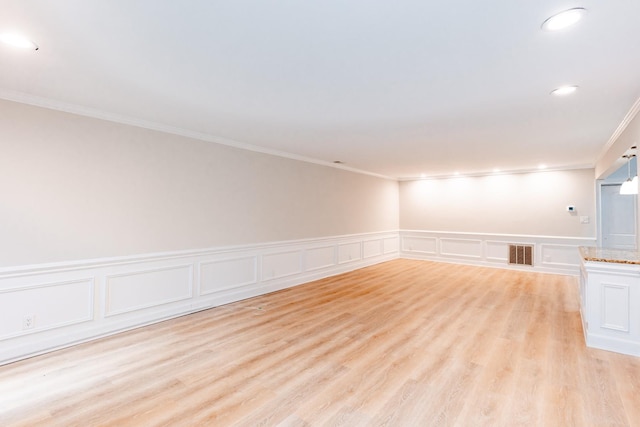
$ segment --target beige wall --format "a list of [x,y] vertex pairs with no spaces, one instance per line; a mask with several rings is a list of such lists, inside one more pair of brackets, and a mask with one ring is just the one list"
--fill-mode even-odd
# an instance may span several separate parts
[[[557,236],[584,237],[595,237],[595,186],[593,169],[498,175],[491,176],[409,181],[400,183],[400,228],[407,230],[421,230]],[[578,213],[574,216],[566,212],[566,205],[575,205]],[[585,225],[580,223],[580,216],[589,216],[591,222]]]
[[328,167],[248,151],[163,133],[0,100],[0,237],[0,267],[59,261],[287,240],[398,229],[398,186],[396,182]]

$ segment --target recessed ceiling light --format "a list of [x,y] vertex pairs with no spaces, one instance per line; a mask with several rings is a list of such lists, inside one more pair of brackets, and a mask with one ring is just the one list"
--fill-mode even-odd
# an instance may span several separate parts
[[497,173],[501,172],[501,170],[497,168],[494,168],[493,171],[493,173]]
[[557,88],[550,92],[550,94],[557,96],[564,96],[569,95],[575,92],[578,88],[578,86],[574,85],[570,85],[566,86],[562,86]]
[[422,173],[420,176],[420,178],[426,178],[426,174]]
[[15,33],[0,33],[0,41],[13,47],[24,49],[30,49],[37,50],[40,48],[34,42],[23,36]]
[[544,164],[540,164],[538,167],[538,169],[542,170],[547,168],[548,167]]
[[587,10],[583,8],[573,8],[561,12],[550,17],[542,23],[541,28],[548,31],[555,31],[564,29],[570,26],[575,24],[586,14]]

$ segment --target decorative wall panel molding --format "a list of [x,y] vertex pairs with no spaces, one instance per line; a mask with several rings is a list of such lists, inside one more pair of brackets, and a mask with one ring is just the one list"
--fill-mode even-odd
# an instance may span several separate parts
[[307,249],[305,255],[305,262],[306,271],[312,271],[329,267],[336,264],[336,248],[334,244],[329,246],[325,246]]
[[272,280],[297,274],[302,273],[302,250],[299,249],[290,251],[267,254],[262,256],[262,281]]
[[430,255],[437,255],[438,251],[437,249],[438,241],[436,237],[432,237],[403,236],[403,250],[414,253],[420,253]]
[[[580,267],[579,246],[595,246],[596,238],[583,238],[547,236],[517,235],[473,233],[444,232],[413,230],[400,230],[400,257],[466,264],[488,266],[519,270],[578,275]],[[520,245],[530,245],[534,247],[534,266],[509,265],[509,245]]]
[[192,298],[193,269],[192,265],[181,265],[176,267],[168,267],[151,270],[144,270],[115,275],[106,276],[106,287],[105,316],[110,316],[157,306]]
[[78,261],[0,269],[0,365],[9,362],[141,326],[290,287],[386,261],[398,258],[398,231],[392,231],[250,245]]
[[345,243],[338,245],[338,263],[341,264],[357,261],[362,258],[361,251],[362,243],[360,240],[359,242]]
[[580,289],[580,311],[586,346],[640,357],[640,265],[631,264],[596,262],[581,260]]
[[[92,279],[36,284],[10,288],[0,289],[0,341],[8,339],[78,324],[92,320],[94,316],[94,280]],[[64,301],[63,306],[52,302]]]
[[383,244],[384,254],[397,253],[399,250],[399,238],[397,234],[393,237],[388,237],[383,239]]
[[482,247],[483,243],[482,240],[441,237],[439,238],[440,248],[440,255],[442,256],[458,258],[463,258],[482,259]]
[[375,256],[381,255],[383,252],[383,239],[376,239],[374,240],[369,240],[363,241],[363,258],[369,258]]
[[228,258],[212,261],[199,263],[200,268],[199,273],[200,295],[208,295],[213,293],[254,284],[257,282],[257,256],[239,258]]
[[630,304],[630,288],[628,284],[612,284],[602,282],[601,287],[602,291],[601,328],[629,332]]
[[[510,242],[499,241],[485,240],[484,245],[485,252],[484,253],[486,262],[489,262],[501,264],[508,264],[509,258],[509,253],[508,249]],[[505,252],[505,247],[507,249]]]

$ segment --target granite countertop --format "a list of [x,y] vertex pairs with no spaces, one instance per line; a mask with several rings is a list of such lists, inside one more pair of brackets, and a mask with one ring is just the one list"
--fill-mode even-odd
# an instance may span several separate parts
[[640,265],[640,251],[615,249],[602,248],[598,247],[580,247],[580,254],[585,261],[606,262],[612,263],[631,264]]

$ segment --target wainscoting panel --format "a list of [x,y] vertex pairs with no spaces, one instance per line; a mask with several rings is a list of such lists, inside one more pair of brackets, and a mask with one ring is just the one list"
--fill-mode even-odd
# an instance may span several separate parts
[[302,250],[296,250],[294,251],[290,251],[265,255],[262,258],[262,276],[263,280],[271,280],[298,274],[302,272]]
[[543,265],[551,267],[557,266],[558,267],[570,267],[580,264],[580,257],[578,251],[575,250],[575,246],[570,245],[550,244],[540,244],[541,252],[541,259]]
[[107,276],[106,281],[106,303],[105,316],[110,316],[188,299],[192,297],[192,279],[193,273],[191,264],[181,266]]
[[325,246],[307,249],[305,252],[305,261],[306,271],[312,271],[324,268],[330,267],[336,264],[336,248],[334,244],[330,246]]
[[509,251],[508,247],[510,242],[495,241],[487,240],[485,243],[485,257],[486,261],[491,262],[502,264],[507,264]]
[[357,242],[355,243],[347,243],[338,245],[338,263],[341,264],[361,260],[361,242]]
[[394,236],[396,237],[392,237],[383,239],[384,254],[388,254],[397,253],[399,250],[399,242],[400,240],[398,236]]
[[254,284],[257,282],[257,256],[233,258],[200,263],[200,295],[208,295],[217,292]]
[[482,241],[474,239],[446,238],[440,238],[440,254],[444,256],[480,259],[482,258]]
[[[399,257],[476,265],[480,265],[512,269],[575,275],[579,275],[580,261],[578,246],[595,246],[596,238],[496,234],[448,232],[413,230],[400,230],[400,237],[402,244]],[[509,248],[510,244],[534,246],[533,260],[534,266],[511,265],[508,262]]]
[[403,246],[403,251],[422,253],[432,255],[437,255],[437,246],[438,242],[436,237],[420,237],[406,236],[402,238]]
[[0,269],[0,365],[23,358],[205,309],[267,293],[386,261],[398,258],[398,231],[391,231],[260,244],[99,259]]
[[629,332],[630,306],[630,298],[629,285],[625,284],[614,284],[602,283],[602,312],[601,327],[605,329],[609,329],[626,332]]
[[0,290],[0,340],[39,332],[89,321],[93,318],[93,305],[94,283],[93,279],[56,283],[36,284],[32,286],[15,289]]
[[369,258],[375,256],[381,255],[383,252],[383,242],[380,238],[375,240],[369,240],[363,242],[363,258]]

